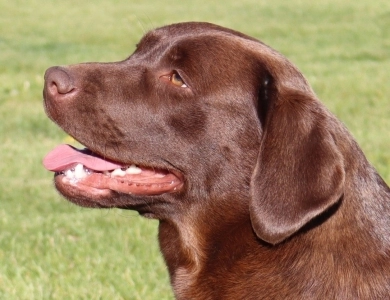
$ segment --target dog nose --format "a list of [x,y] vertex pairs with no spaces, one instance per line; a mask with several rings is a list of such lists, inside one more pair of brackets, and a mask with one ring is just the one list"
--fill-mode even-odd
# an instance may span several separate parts
[[52,67],[47,70],[45,74],[45,93],[53,97],[67,94],[71,92],[75,88],[73,84],[72,79],[70,75],[65,68],[56,66],[57,67]]

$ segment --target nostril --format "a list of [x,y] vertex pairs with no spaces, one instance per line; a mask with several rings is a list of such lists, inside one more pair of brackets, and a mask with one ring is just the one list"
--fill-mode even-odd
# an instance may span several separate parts
[[53,95],[58,94],[66,94],[71,92],[74,88],[74,86],[71,78],[69,74],[64,68],[58,67],[52,67],[47,70],[45,74],[45,88],[49,93]]

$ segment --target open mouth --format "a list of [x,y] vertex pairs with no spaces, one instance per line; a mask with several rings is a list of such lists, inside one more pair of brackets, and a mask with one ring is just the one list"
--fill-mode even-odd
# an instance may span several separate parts
[[172,193],[178,191],[183,185],[183,181],[179,174],[175,174],[168,170],[156,168],[144,167],[133,164],[126,165],[105,159],[99,156],[88,149],[81,150],[68,145],[59,145],[49,153],[43,160],[43,164],[46,169],[55,173],[56,177],[56,181],[61,181],[61,185],[79,189],[84,192],[91,190],[95,191],[98,190],[105,191],[109,190],[121,193],[139,195],[157,195],[165,193]]

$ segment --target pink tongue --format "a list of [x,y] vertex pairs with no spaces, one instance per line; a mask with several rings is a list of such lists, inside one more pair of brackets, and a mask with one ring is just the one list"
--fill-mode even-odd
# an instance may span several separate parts
[[73,147],[69,145],[63,144],[58,146],[49,153],[46,156],[43,160],[43,164],[46,169],[50,171],[56,172],[63,171],[72,166],[79,163],[84,165],[86,168],[97,171],[106,171],[115,169],[123,167],[123,166],[103,159],[94,155],[88,150],[80,150]]

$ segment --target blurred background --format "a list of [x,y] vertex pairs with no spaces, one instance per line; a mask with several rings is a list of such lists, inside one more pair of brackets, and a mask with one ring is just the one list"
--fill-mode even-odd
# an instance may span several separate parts
[[288,57],[305,75],[326,106],[342,120],[357,139],[367,156],[385,180],[390,184],[390,0],[326,0],[315,2],[311,0],[239,0],[209,1],[203,0],[128,1],[123,0],[107,1],[98,0],[92,1],[58,0],[44,1],[0,0],[0,299],[172,299],[167,272],[159,252],[157,240],[157,222],[141,218],[135,212],[115,210],[95,210],[80,208],[65,201],[55,191],[52,184],[52,174],[44,170],[41,164],[42,157],[58,143],[72,143],[71,139],[45,117],[42,105],[43,74],[48,67],[90,61],[118,61],[130,55],[141,36],[150,29],[166,24],[183,21],[207,21],[238,30],[262,40]]

